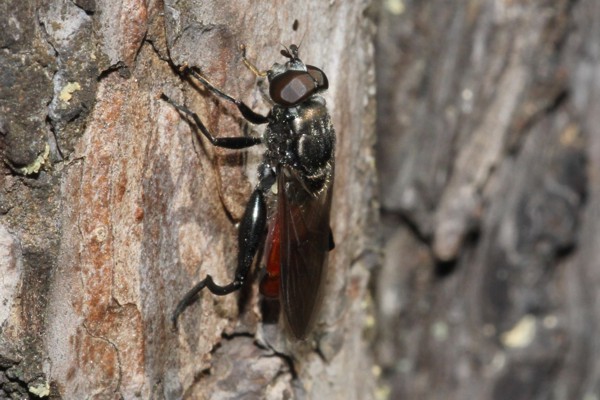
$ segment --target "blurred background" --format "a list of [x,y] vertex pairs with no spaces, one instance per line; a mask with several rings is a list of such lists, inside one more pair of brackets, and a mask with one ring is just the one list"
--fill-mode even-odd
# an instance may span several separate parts
[[385,0],[381,2],[376,43],[377,95],[377,156],[384,244],[384,263],[375,280],[379,330],[374,346],[391,399],[599,399],[600,391],[597,326],[599,317],[600,251],[599,175],[600,167],[600,3],[595,1],[415,1]]

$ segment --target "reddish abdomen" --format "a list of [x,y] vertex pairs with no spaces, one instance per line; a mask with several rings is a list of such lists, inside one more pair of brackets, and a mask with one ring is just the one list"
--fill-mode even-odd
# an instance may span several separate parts
[[280,226],[279,219],[275,217],[275,220],[267,238],[267,246],[266,273],[263,277],[260,284],[260,291],[263,296],[270,298],[279,298],[280,278],[280,264],[281,260],[280,251]]

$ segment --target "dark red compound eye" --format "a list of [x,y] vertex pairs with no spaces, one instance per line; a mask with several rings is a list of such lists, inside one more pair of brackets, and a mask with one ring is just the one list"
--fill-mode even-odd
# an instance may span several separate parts
[[318,91],[325,90],[328,88],[328,81],[326,76],[323,71],[316,67],[307,65],[307,71],[287,71],[272,79],[270,83],[270,95],[273,101],[278,104],[287,107],[299,104]]
[[316,87],[314,78],[309,73],[302,71],[287,71],[273,79],[270,83],[270,95],[274,102],[283,106],[291,106],[299,103],[311,96],[314,92]]
[[319,90],[324,90],[328,89],[328,80],[326,76],[322,70],[316,67],[310,65],[306,65],[307,71],[309,73],[316,83]]

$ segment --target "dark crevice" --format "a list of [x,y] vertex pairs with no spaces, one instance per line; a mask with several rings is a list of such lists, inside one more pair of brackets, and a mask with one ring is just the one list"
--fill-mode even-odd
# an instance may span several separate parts
[[555,40],[554,45],[554,49],[555,53],[559,53],[565,46],[570,35],[575,31],[576,27],[573,23],[573,11],[579,0],[568,0],[565,6],[564,11],[564,16],[567,25],[560,36]]
[[[36,12],[36,16],[35,16],[37,23],[40,28],[43,37],[45,42],[49,45],[52,50],[54,58],[55,58],[57,63],[59,63],[60,55],[59,51],[58,50],[53,43],[44,23],[40,20],[39,16]],[[54,74],[55,75],[57,71],[55,71]]]
[[[276,357],[281,358],[285,363],[289,369],[289,373],[294,381],[297,381],[299,378],[297,371],[295,367],[293,357],[291,356],[277,351],[272,348],[269,349],[274,352],[273,354],[262,356],[266,358]],[[278,377],[285,372],[281,372],[275,376]]]
[[[186,399],[191,398],[191,394],[194,389],[195,385],[202,381],[205,378],[209,377],[211,374],[211,367],[200,370],[195,375],[194,373],[193,381],[192,383],[183,394],[182,398]],[[158,381],[160,382],[157,382],[157,387],[160,383],[162,386],[162,381]]]
[[[147,38],[147,32],[146,35],[143,41],[143,43],[147,43],[151,48],[153,52],[160,60],[167,62],[172,65],[172,62],[170,58],[170,54],[167,54],[167,57],[163,56],[153,40]],[[170,49],[166,48],[167,52],[168,53]],[[140,52],[142,47],[143,46],[140,46]],[[137,59],[137,54],[136,57]]]
[[[40,168],[37,172],[25,173],[20,169],[26,167],[26,165],[16,165],[11,162],[8,158],[4,156],[2,160],[7,167],[10,172],[10,175],[15,176],[26,178],[27,179],[22,182],[25,183],[29,180],[37,180],[39,177],[42,169]],[[30,187],[35,187],[34,185]],[[43,185],[39,186],[42,187]]]
[[569,92],[568,88],[562,88],[556,95],[552,100],[546,107],[541,110],[540,114],[554,114],[562,105],[566,103],[570,96],[570,92]]
[[460,249],[461,249],[457,257],[451,260],[438,260],[432,250],[431,254],[435,261],[434,273],[437,278],[443,279],[452,275],[458,267],[460,258],[460,254],[465,254],[470,249],[477,248],[480,238],[480,233],[479,224],[473,226],[467,231],[465,233]]
[[82,10],[85,14],[89,16],[93,16],[94,15],[96,11],[96,7],[95,0],[71,0],[71,3],[75,5],[78,8]]
[[[443,279],[453,274],[458,266],[458,259],[448,260],[441,260],[436,257],[432,247],[432,238],[422,232],[416,222],[409,218],[407,214],[402,212],[391,212],[383,210],[381,212],[392,215],[398,219],[398,225],[402,225],[406,227],[414,238],[428,249],[428,251],[432,259],[435,260],[434,273],[436,277]],[[475,247],[479,239],[479,231],[477,224],[464,234],[466,235],[461,246],[461,252],[470,247]]]
[[319,357],[323,363],[328,363],[328,360],[323,352],[319,346],[318,345],[315,349],[315,352]]
[[507,156],[516,156],[526,136],[525,133],[529,131],[539,122],[549,115],[555,114],[557,110],[563,106],[568,100],[570,96],[570,93],[567,87],[564,87],[559,90],[547,104],[529,116],[525,122],[520,126],[518,131],[514,135],[516,138],[513,143],[508,143]]
[[64,161],[65,158],[63,153],[60,147],[55,127],[52,120],[48,114],[46,117],[46,123],[50,132],[58,155],[60,159],[59,161]]
[[[298,380],[298,374],[296,369],[294,365],[294,361],[292,356],[277,351],[269,345],[265,346],[255,340],[253,341],[254,345],[260,349],[269,351],[272,353],[263,355],[260,357],[269,358],[276,357],[280,358],[284,361],[288,368],[291,376],[293,380]],[[239,337],[246,338],[255,339],[255,334],[248,332],[233,332],[235,333],[227,334],[223,333],[222,338],[229,341]],[[220,342],[215,345],[211,351],[213,355],[215,351],[222,346],[222,342]],[[275,377],[275,379],[284,374],[288,371],[280,371]]]
[[146,39],[148,34],[148,27],[146,27],[146,30],[143,37],[140,41],[138,46],[135,52],[135,54],[133,58],[133,62],[131,63],[135,64],[138,58],[138,57],[144,46],[144,44],[148,42]]
[[453,274],[456,270],[457,265],[457,261],[455,260],[444,261],[438,260],[435,264],[434,272],[436,277],[442,279],[447,277]]
[[122,78],[127,79],[131,77],[131,72],[127,66],[121,61],[120,61],[113,65],[108,68],[100,73],[97,78],[97,82],[100,82],[108,77],[115,72],[119,74]]
[[[223,332],[221,335],[222,338],[228,341],[233,340],[236,338],[241,337],[254,339],[254,334],[250,332],[244,331],[236,331],[238,332],[228,333]],[[219,346],[215,346],[211,351],[211,353],[213,353],[221,346],[219,343]]]
[[410,217],[410,212],[395,210],[393,211],[382,208],[381,210],[382,218],[386,218],[386,214],[393,217],[398,220],[398,225],[404,225],[417,240],[423,244],[429,247],[431,244],[431,237],[422,231],[416,221]]

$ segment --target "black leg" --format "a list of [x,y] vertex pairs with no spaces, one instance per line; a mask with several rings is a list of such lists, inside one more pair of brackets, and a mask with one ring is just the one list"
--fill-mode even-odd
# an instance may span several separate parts
[[335,244],[334,237],[330,226],[329,229],[329,246],[328,250],[331,251],[335,248]]
[[211,292],[216,295],[225,295],[240,289],[244,283],[252,264],[254,258],[262,239],[266,225],[267,213],[266,204],[263,192],[271,176],[261,181],[251,196],[246,208],[240,224],[238,236],[238,262],[235,276],[232,282],[224,286],[217,285],[210,275],[193,287],[183,298],[178,304],[173,313],[172,318],[173,327],[176,328],[179,315],[190,305],[196,300],[199,292],[206,287]]
[[161,99],[165,100],[187,116],[191,118],[202,133],[214,146],[231,149],[241,149],[250,147],[261,143],[261,139],[257,137],[248,137],[244,136],[238,137],[215,137],[210,133],[196,113],[193,112],[184,106],[177,103],[164,94],[161,94]]
[[183,72],[191,75],[201,83],[209,90],[216,95],[226,100],[235,104],[245,119],[254,124],[262,124],[268,122],[268,117],[262,115],[257,113],[252,110],[244,103],[230,96],[214,86],[205,78],[193,69],[189,67],[184,67]]

